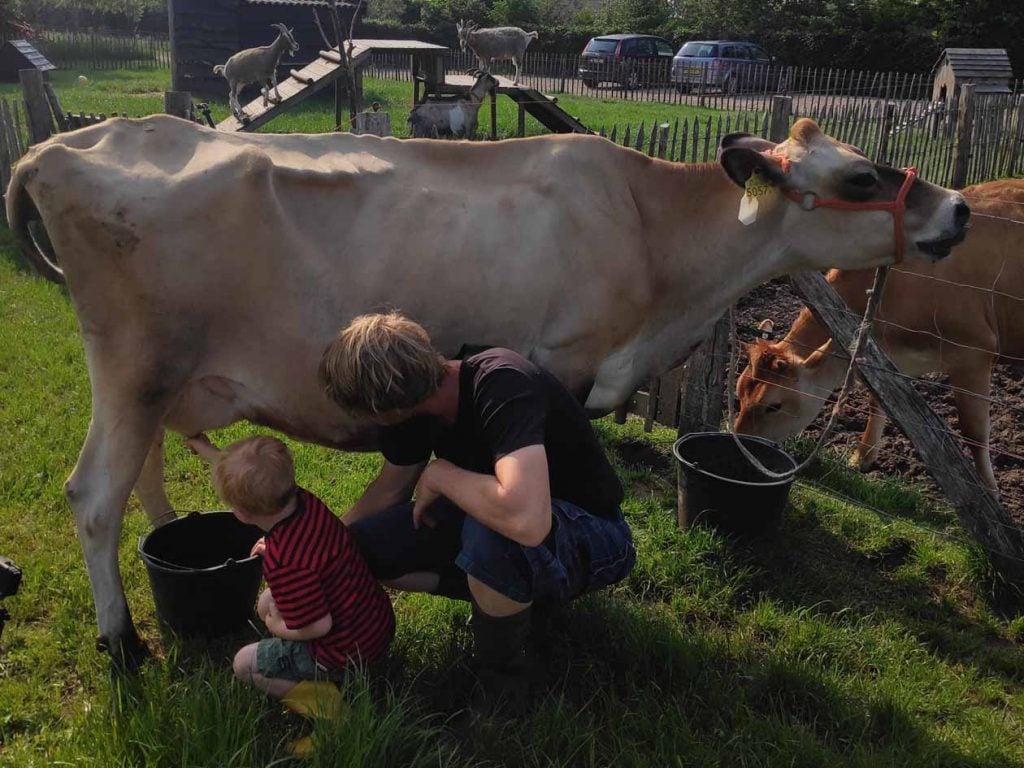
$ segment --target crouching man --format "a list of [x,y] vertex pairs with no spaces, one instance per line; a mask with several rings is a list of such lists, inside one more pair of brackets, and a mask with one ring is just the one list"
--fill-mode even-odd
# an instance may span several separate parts
[[494,348],[459,359],[446,359],[435,350],[423,327],[395,312],[357,317],[329,346],[321,362],[320,377],[327,393],[341,407],[367,415],[379,425],[384,467],[344,518],[375,576],[395,587],[471,599],[475,665],[487,699],[507,696],[521,701],[525,690],[526,644],[531,622],[531,605],[566,602],[584,593],[622,580],[636,560],[630,530],[619,511],[624,492],[581,406],[554,376],[509,349]]

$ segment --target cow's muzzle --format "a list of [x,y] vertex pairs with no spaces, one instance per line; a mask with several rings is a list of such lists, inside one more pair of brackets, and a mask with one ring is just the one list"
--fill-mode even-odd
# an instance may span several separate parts
[[929,241],[917,241],[915,244],[919,251],[937,260],[947,257],[951,252],[952,248],[962,242],[966,236],[968,227],[965,223],[956,234],[951,237]]

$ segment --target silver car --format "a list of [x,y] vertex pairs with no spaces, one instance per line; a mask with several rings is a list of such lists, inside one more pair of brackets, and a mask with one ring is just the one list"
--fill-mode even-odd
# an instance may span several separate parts
[[731,93],[754,87],[768,70],[774,59],[756,45],[746,42],[719,40],[706,41],[689,41],[682,46],[673,59],[671,80],[682,93],[693,89],[716,90]]

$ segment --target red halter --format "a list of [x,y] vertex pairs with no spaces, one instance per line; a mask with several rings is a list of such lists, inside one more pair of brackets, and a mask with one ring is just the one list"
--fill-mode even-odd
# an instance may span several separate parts
[[901,264],[904,255],[905,243],[903,221],[906,208],[905,199],[917,176],[916,168],[905,168],[905,178],[894,200],[887,202],[854,202],[833,198],[822,198],[811,191],[802,193],[787,189],[782,190],[783,194],[791,200],[801,205],[803,209],[809,211],[819,207],[856,211],[886,211],[892,213],[894,226],[895,253],[894,264]]

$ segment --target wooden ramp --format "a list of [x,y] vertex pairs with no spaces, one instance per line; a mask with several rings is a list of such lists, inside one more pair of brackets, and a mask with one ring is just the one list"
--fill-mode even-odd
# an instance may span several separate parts
[[[252,131],[264,125],[285,111],[334,83],[344,75],[345,69],[342,58],[337,48],[320,51],[318,58],[299,70],[291,70],[288,77],[279,82],[280,102],[271,101],[264,107],[262,94],[242,107],[248,119],[243,122],[232,116],[217,125],[217,130],[230,131]],[[352,57],[353,67],[357,70],[367,64],[375,50],[440,56],[446,49],[442,46],[416,41],[398,40],[357,39],[353,40]]]
[[[496,90],[497,94],[504,94],[513,100],[548,129],[557,133],[592,133],[592,131],[558,105],[556,100],[535,89],[520,85],[513,85],[512,80],[502,76],[497,76],[499,84]],[[466,93],[476,80],[475,76],[451,74],[446,77],[443,91],[449,93]]]

